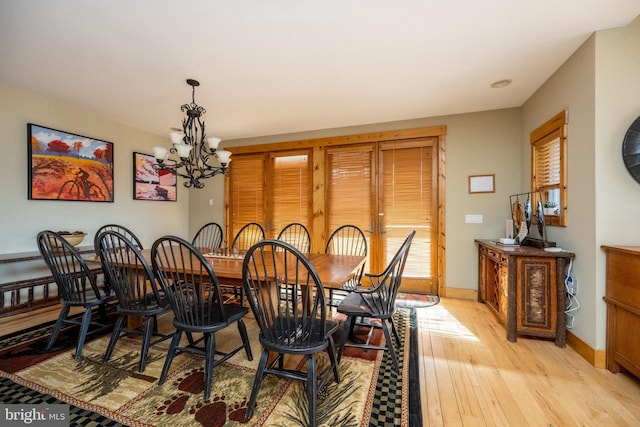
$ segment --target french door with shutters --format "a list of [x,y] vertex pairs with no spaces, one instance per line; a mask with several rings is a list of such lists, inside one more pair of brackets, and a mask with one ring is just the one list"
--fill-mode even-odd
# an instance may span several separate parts
[[326,214],[327,236],[340,225],[353,223],[365,231],[368,243],[367,271],[378,273],[383,271],[412,229],[416,231],[403,276],[402,291],[438,293],[437,281],[431,280],[436,251],[435,228],[434,224],[436,201],[436,160],[433,155],[436,137],[408,141],[394,141],[326,148]]
[[229,242],[242,226],[250,222],[256,222],[263,226],[267,238],[275,238],[288,223],[298,222],[309,228],[311,220],[311,150],[293,151],[236,155],[229,173],[228,184],[229,199],[227,237]]
[[436,225],[437,189],[437,159],[433,152],[437,144],[437,138],[424,138],[419,140],[381,142],[379,148],[378,218],[377,229],[378,236],[377,257],[383,266],[387,265],[412,230],[416,231],[404,270],[401,291],[437,293],[437,280],[432,280],[437,251]]

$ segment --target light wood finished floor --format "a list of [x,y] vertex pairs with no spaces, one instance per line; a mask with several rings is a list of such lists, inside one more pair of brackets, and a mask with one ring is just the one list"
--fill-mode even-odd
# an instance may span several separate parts
[[[504,328],[484,305],[474,301],[444,298],[437,306],[418,309],[422,414],[424,426],[506,426],[511,427],[532,426],[559,427],[582,426],[640,426],[640,381],[624,373],[615,375],[606,370],[593,367],[569,347],[562,349],[557,347],[550,341],[520,337],[516,343],[506,341]],[[0,335],[57,318],[58,308],[53,308],[46,311],[0,319]]]
[[504,328],[484,305],[473,301],[454,299],[443,299],[439,305],[418,309],[420,337],[421,389],[423,424],[427,426],[563,426],[640,426],[640,381],[627,374],[612,374],[608,370],[595,368],[570,348],[558,348],[550,341],[520,337],[516,343],[506,341]]

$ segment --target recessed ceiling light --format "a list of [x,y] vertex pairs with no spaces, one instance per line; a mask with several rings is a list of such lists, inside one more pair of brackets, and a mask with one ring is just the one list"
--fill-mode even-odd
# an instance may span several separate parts
[[509,79],[504,79],[492,83],[490,86],[492,88],[502,88],[507,86],[511,84],[513,80]]

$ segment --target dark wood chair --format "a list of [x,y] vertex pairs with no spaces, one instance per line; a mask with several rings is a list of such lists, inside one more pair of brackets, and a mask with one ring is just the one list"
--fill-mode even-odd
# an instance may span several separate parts
[[[141,250],[143,249],[143,245],[139,239],[131,230],[124,226],[117,224],[107,224],[98,228],[95,234],[94,239],[94,249],[97,255],[99,255],[98,238],[101,233],[105,231],[115,231],[119,233],[124,236],[130,241],[133,242],[136,247]],[[111,291],[111,285],[108,276],[105,275],[105,290],[110,293]]]
[[[276,240],[263,240],[250,248],[243,261],[243,279],[246,296],[260,329],[259,340],[263,347],[246,413],[247,418],[251,417],[261,384],[266,375],[273,375],[286,378],[305,381],[309,406],[309,425],[315,425],[316,397],[318,391],[327,381],[331,373],[339,381],[334,333],[338,330],[338,323],[328,319],[322,284],[315,269],[301,252],[289,244]],[[284,369],[284,355],[306,356],[306,372],[289,369]],[[318,373],[318,355],[326,351],[330,362],[328,367],[322,373]],[[276,356],[272,362],[268,363],[270,353]],[[288,294],[288,298],[278,298],[283,294]]]
[[199,248],[204,248],[209,249],[220,248],[222,244],[223,238],[223,232],[222,228],[219,224],[214,222],[210,222],[202,226],[195,235],[191,243],[194,247]]
[[[142,344],[138,372],[144,372],[148,353],[150,346],[170,338],[172,334],[161,334],[157,332],[157,316],[163,314],[168,311],[168,304],[159,290],[155,275],[134,241],[115,231],[106,230],[98,236],[98,249],[104,273],[116,295],[118,300],[117,312],[118,316],[112,335],[103,359],[103,363],[109,360],[119,338],[129,334],[136,334],[142,336]],[[142,320],[141,324],[135,327],[126,323],[130,316],[139,316]]]
[[259,223],[252,222],[244,225],[238,232],[235,236],[230,247],[233,249],[237,249],[241,251],[246,251],[252,246],[259,241],[265,239],[265,233],[263,228]]
[[99,253],[98,238],[101,233],[105,231],[115,231],[119,233],[125,237],[129,241],[133,242],[136,247],[141,250],[143,249],[143,245],[139,239],[131,230],[124,226],[116,224],[107,224],[98,228],[95,234],[94,239],[94,246],[97,256]]
[[[330,235],[325,248],[325,253],[330,254],[367,256],[367,241],[363,231],[358,226],[348,224],[339,227]],[[341,286],[342,290],[349,292],[354,290],[360,286],[365,267],[365,263]],[[333,306],[337,306],[347,293],[329,289],[329,304]]]
[[[151,251],[153,270],[174,312],[173,324],[176,328],[160,378],[159,385],[164,383],[174,357],[178,352],[187,352],[205,357],[204,392],[204,399],[209,400],[212,386],[213,368],[222,363],[244,348],[248,359],[252,361],[252,352],[243,318],[248,312],[248,308],[224,303],[223,297],[216,275],[201,253],[186,240],[173,236],[165,236],[154,242]],[[228,352],[216,351],[215,333],[233,324],[237,324],[241,342],[239,346]],[[190,342],[185,346],[179,346],[183,333],[187,334]],[[201,339],[193,340],[192,334],[202,333]],[[221,356],[216,360],[215,355]]]
[[288,243],[303,253],[311,253],[311,240],[309,231],[302,223],[291,223],[284,227],[277,236],[277,240],[279,240]]
[[[339,305],[336,311],[347,316],[346,322],[349,333],[344,333],[341,340],[338,361],[342,356],[345,346],[377,350],[386,350],[390,352],[394,369],[400,375],[398,360],[390,332],[389,325],[398,345],[400,345],[400,338],[394,325],[392,317],[395,311],[395,303],[402,279],[402,275],[412,241],[416,232],[412,231],[401,246],[384,271],[379,274],[366,274],[371,280],[372,288],[362,288],[356,289],[349,293]],[[364,323],[371,328],[381,328],[385,338],[385,346],[370,345],[368,338],[366,343],[347,342],[347,338],[353,335],[356,319],[376,319],[380,321],[380,326],[376,326],[375,322]]]
[[[106,294],[99,289],[95,274],[91,272],[85,261],[75,248],[58,234],[52,231],[46,230],[37,234],[38,249],[51,272],[58,288],[62,308],[55,324],[49,341],[45,350],[52,349],[62,328],[66,325],[80,325],[76,350],[74,357],[76,359],[81,357],[83,346],[88,334],[108,330],[113,326],[107,323],[106,312],[106,306],[115,300],[115,296]],[[68,316],[72,307],[80,307],[85,311],[80,319]],[[92,320],[94,308],[98,310],[101,317],[100,323]]]

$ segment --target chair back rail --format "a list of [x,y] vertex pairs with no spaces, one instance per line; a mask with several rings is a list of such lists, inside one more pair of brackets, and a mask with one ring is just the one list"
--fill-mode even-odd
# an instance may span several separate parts
[[222,244],[223,238],[223,232],[222,228],[219,224],[214,222],[210,222],[202,226],[195,235],[191,243],[194,247],[199,248],[204,248],[211,249],[220,248]]
[[253,222],[244,225],[238,232],[232,241],[231,248],[236,249],[243,251],[248,250],[252,246],[261,240],[265,239],[265,233],[263,227],[257,223]]
[[311,253],[311,240],[309,231],[302,223],[291,223],[284,227],[277,236],[277,240],[279,240],[288,243],[303,253]]

